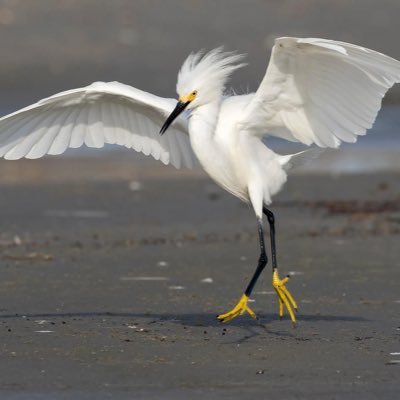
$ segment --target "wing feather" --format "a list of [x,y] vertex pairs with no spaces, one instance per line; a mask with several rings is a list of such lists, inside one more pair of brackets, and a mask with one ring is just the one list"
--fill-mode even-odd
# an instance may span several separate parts
[[64,140],[66,145],[65,149],[69,148],[71,143],[73,131],[77,120],[80,113],[80,109],[79,106],[73,106],[71,107],[72,111],[71,114],[67,117],[66,124],[62,127],[60,131],[60,135],[58,140]]
[[[57,121],[60,116],[56,114],[57,115],[50,115],[49,120],[49,127],[45,127],[39,128],[40,133],[40,139],[29,148],[21,146],[16,147],[17,152],[19,150],[18,158],[21,158],[21,155],[24,154],[26,158],[33,159],[39,158],[48,153],[49,150],[59,130],[59,126],[57,125]],[[7,153],[6,159],[8,155]],[[16,159],[16,157],[13,158]]]
[[184,165],[189,165],[191,169],[194,165],[194,158],[190,158],[190,154],[188,150],[189,150],[190,144],[189,142],[185,142],[178,140],[177,134],[175,131],[174,136],[177,143],[178,143],[181,150],[182,160]]
[[81,147],[84,143],[84,137],[86,133],[86,123],[84,122],[87,118],[86,117],[86,112],[87,104],[83,103],[78,109],[77,118],[75,122],[72,127],[69,147],[73,148],[77,148]]
[[35,137],[35,141],[31,144],[29,140],[26,142],[26,133],[32,131],[32,128],[30,126],[31,121],[24,121],[23,125],[18,128],[13,135],[9,143],[12,144],[8,149],[8,150],[3,157],[9,160],[14,160],[20,158],[22,154],[25,155],[37,146],[39,150],[42,145],[44,134],[45,133],[41,126],[49,126],[53,120],[58,116],[52,114],[47,110],[43,116],[43,118],[34,130]]
[[89,147],[100,148],[106,144],[118,144],[152,156],[166,164],[170,162],[179,168],[181,163],[188,167],[192,167],[195,157],[189,142],[187,116],[179,117],[164,136],[157,134],[166,117],[175,108],[176,100],[162,98],[116,82],[96,82],[89,86],[60,93],[45,99],[18,111],[0,118],[0,156],[8,159],[31,158],[39,158],[46,154],[61,154],[68,148],[77,148],[84,144]]
[[60,121],[59,131],[54,140],[47,154],[56,155],[61,154],[67,149],[70,140],[71,132],[71,121],[73,121],[73,115],[76,111],[76,107],[70,107],[69,109],[62,113],[62,118]]
[[88,105],[87,122],[87,126],[86,135],[84,140],[85,144],[89,147],[100,148],[104,147],[105,141],[104,134],[101,134],[101,118],[99,110],[99,104],[95,102]]
[[257,91],[250,99],[239,121],[239,128],[253,135],[262,136],[269,134],[304,143],[309,145],[314,143],[322,147],[338,147],[341,142],[355,142],[358,135],[364,135],[368,129],[372,127],[381,106],[382,99],[391,86],[400,81],[400,62],[380,53],[355,45],[330,40],[309,38],[303,39],[286,37],[277,39],[273,49],[271,59],[264,78]]
[[138,119],[139,131],[146,131],[150,130],[150,132],[148,136],[144,137],[142,137],[142,153],[146,155],[147,156],[150,154],[151,150],[151,146],[150,139],[151,131],[149,128],[146,118],[142,118],[144,119]]
[[14,118],[7,122],[7,133],[5,136],[5,141],[0,144],[0,157],[2,157],[12,148],[17,144],[19,140],[18,138],[22,137],[32,131],[35,132],[37,125],[46,117],[45,113],[33,116],[29,121],[23,120],[16,121],[16,119]]
[[[180,148],[179,141],[180,140],[176,140],[175,135],[174,133],[173,135],[169,135],[165,137],[165,139],[168,143],[169,148],[173,149],[170,153],[171,163],[177,168],[179,168],[182,163],[181,155],[185,150]],[[161,158],[161,153],[160,156]]]

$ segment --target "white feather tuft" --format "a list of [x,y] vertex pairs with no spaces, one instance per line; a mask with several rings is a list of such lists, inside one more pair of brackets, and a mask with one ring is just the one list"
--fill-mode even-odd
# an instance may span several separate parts
[[320,157],[323,153],[327,151],[326,148],[318,148],[314,147],[314,148],[309,149],[293,154],[286,155],[282,156],[279,156],[278,161],[282,165],[283,169],[287,172],[292,169],[295,168],[307,165],[312,161]]
[[241,62],[245,55],[232,52],[225,52],[221,46],[206,53],[202,51],[195,53],[191,53],[184,62],[178,74],[177,87],[177,92],[179,96],[185,95],[195,90],[199,91],[195,106],[216,100],[220,98],[224,91],[226,83],[232,73],[237,69],[247,65]]

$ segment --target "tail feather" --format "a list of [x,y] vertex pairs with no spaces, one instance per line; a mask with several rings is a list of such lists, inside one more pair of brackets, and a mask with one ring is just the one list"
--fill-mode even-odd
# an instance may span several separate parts
[[323,148],[313,148],[309,149],[294,154],[284,155],[279,157],[279,162],[282,166],[285,171],[287,172],[292,169],[295,168],[306,165],[313,160],[317,158],[327,150]]

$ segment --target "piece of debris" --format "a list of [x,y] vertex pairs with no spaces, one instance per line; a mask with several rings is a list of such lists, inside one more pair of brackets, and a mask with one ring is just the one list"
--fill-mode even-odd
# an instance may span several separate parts
[[106,211],[96,210],[44,210],[43,215],[47,217],[70,218],[108,218],[110,214]]
[[304,275],[304,272],[298,271],[289,271],[288,274],[289,276]]
[[156,276],[152,277],[146,276],[135,276],[137,277],[131,276],[126,276],[124,277],[120,277],[120,280],[123,281],[166,281],[170,279],[171,278],[166,277],[162,277]]
[[137,181],[131,181],[128,186],[130,191],[141,191],[143,186],[141,182]]
[[158,263],[157,261],[157,266],[160,267],[168,267],[168,262],[166,261],[159,261]]
[[183,286],[175,285],[177,286],[169,286],[169,289],[172,290],[183,290],[186,288]]
[[3,255],[3,259],[13,260],[18,261],[48,261],[53,259],[53,256],[49,254],[45,253],[36,252],[32,252],[26,255],[17,255],[5,254]]
[[255,292],[254,293],[254,294],[259,295],[273,295],[277,293],[274,291],[257,291]]

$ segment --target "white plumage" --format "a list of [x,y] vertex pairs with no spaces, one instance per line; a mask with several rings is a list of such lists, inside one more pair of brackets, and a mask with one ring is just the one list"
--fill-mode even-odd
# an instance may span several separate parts
[[52,96],[0,119],[0,156],[10,160],[15,160],[24,157],[33,159],[42,157],[46,154],[61,154],[68,148],[78,148],[84,144],[89,147],[100,148],[106,144],[117,144],[150,155],[166,164],[171,163],[177,168],[181,166],[192,167],[195,159],[187,134],[187,118],[180,118],[168,134],[162,137],[158,134],[159,128],[168,114],[173,110],[176,101],[172,99],[165,99],[117,82],[96,82],[86,87],[67,91]]
[[217,317],[224,322],[246,312],[255,317],[247,302],[255,284],[267,261],[262,223],[263,213],[267,216],[271,231],[273,285],[278,295],[281,317],[285,305],[293,322],[296,304],[285,286],[288,278],[280,280],[277,271],[274,219],[273,213],[265,207],[286,181],[288,168],[304,157],[309,157],[307,152],[285,156],[278,155],[267,147],[262,139],[270,135],[321,147],[338,147],[341,142],[354,142],[371,127],[381,106],[382,97],[393,84],[400,81],[400,62],[372,50],[346,43],[314,38],[303,39],[284,37],[276,40],[266,74],[255,94],[225,96],[224,91],[228,78],[236,69],[242,67],[243,56],[225,52],[220,48],[207,53],[190,54],[178,74],[177,89],[179,101],[159,97],[117,82],[96,82],[89,86],[57,94],[0,119],[0,156],[10,160],[22,158],[38,158],[48,154],[62,154],[68,147],[75,148],[84,145],[98,148],[107,143],[121,145],[152,156],[166,164],[192,166],[196,157],[209,175],[221,186],[242,200],[252,204],[257,217],[261,253],[256,271],[238,304],[229,312]]
[[195,161],[193,150],[205,170],[224,188],[243,200],[252,202],[257,215],[261,216],[262,202],[268,204],[286,180],[285,164],[290,161],[290,157],[281,157],[267,148],[261,140],[264,136],[273,135],[289,140],[325,147],[338,147],[341,142],[355,142],[358,135],[364,135],[373,124],[385,93],[392,85],[400,80],[400,63],[386,55],[355,45],[323,39],[304,39],[284,37],[276,40],[267,72],[255,94],[224,96],[226,82],[233,71],[243,66],[242,55],[225,52],[220,48],[207,53],[194,53],[187,58],[178,75],[177,92],[182,97],[194,90],[198,93],[187,107],[187,111],[177,118],[166,135],[160,136],[158,131],[164,120],[174,110],[176,100],[162,98],[117,82],[96,82],[87,87],[59,93],[0,119],[0,156],[10,160],[22,158],[38,158],[48,154],[62,154],[68,147],[77,148],[84,144],[90,147],[103,147],[105,143],[121,145],[152,156],[166,164],[191,167]]
[[257,132],[260,136],[264,135],[266,130],[271,134],[310,145],[314,143],[321,147],[338,147],[341,141],[348,142],[355,142],[358,135],[364,135],[372,125],[381,106],[381,101],[387,90],[395,83],[400,81],[400,63],[392,58],[365,48],[346,43],[320,39],[281,38],[276,41],[266,75],[248,107],[247,114],[243,119],[243,129],[249,126],[252,132]]

